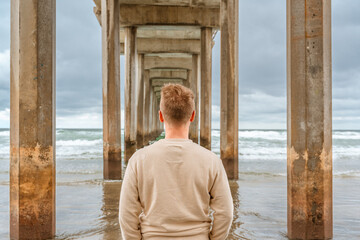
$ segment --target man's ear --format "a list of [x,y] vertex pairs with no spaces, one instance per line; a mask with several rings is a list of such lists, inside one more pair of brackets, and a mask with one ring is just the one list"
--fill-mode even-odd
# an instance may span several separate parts
[[159,109],[159,118],[160,122],[164,122],[164,119],[161,111]]
[[195,113],[196,115],[195,111],[195,109],[192,113],[191,117],[190,118],[190,122],[193,122],[195,117]]

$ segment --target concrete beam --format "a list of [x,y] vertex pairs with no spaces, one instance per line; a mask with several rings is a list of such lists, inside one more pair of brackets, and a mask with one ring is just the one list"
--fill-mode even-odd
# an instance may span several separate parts
[[200,145],[210,150],[211,150],[211,98],[212,73],[212,28],[201,28],[201,67],[201,99],[200,104],[201,102],[200,109],[201,112],[200,117]]
[[195,0],[197,1],[189,0],[120,0],[121,4],[132,4],[151,5],[164,5],[183,6],[194,6],[205,7],[203,6],[210,7],[219,7],[219,0]]
[[137,56],[138,58],[136,47],[136,27],[126,27],[125,53],[125,124],[124,133],[125,143],[125,147],[124,156],[126,164],[132,155],[136,150],[137,143],[136,142],[136,129],[137,125],[136,114],[136,73],[137,71],[136,66]]
[[[137,51],[139,54],[144,53],[142,54],[157,53],[200,53],[200,40],[188,39],[155,39],[141,38],[137,38]],[[122,42],[121,47],[121,54],[125,53],[124,52],[124,45]]]
[[162,86],[154,86],[154,91],[157,92],[161,91]]
[[221,73],[220,81],[221,97],[220,132],[220,157],[222,160],[229,179],[238,179],[238,90],[239,86],[238,69],[238,47],[239,43],[238,34],[239,28],[238,24],[239,20],[239,16],[238,12],[239,6],[238,0],[222,0],[221,4],[221,61],[220,65]]
[[158,86],[162,86],[167,83],[170,83],[183,84],[184,81],[181,79],[151,79],[150,82],[151,82],[151,86],[154,87]]
[[191,69],[192,67],[192,58],[190,57],[157,57],[145,56],[144,69],[154,69],[158,68],[159,69],[163,69],[167,68],[172,69],[176,68],[181,69]]
[[[137,27],[137,38],[154,39],[174,39],[185,40],[183,39],[192,40],[199,40],[201,36],[200,31],[200,26],[194,26],[162,25],[142,25]],[[125,35],[124,28],[120,28],[120,43],[124,43],[125,39]]]
[[151,39],[139,38],[137,39],[138,49],[138,53],[194,53],[199,53],[200,51],[200,40],[188,39]]
[[[120,72],[119,43],[119,26],[118,22],[119,16],[119,5],[118,1],[103,1],[103,12],[108,13],[102,15],[104,24],[102,28],[102,73],[103,95],[103,173],[104,179],[118,180],[122,178],[121,167],[121,114],[120,91]],[[106,25],[109,23],[114,23],[112,24]]]
[[31,1],[13,0],[11,4],[11,39],[10,62],[10,184],[10,239],[52,239],[55,235],[55,220],[56,216],[55,193],[56,185],[55,178],[56,174],[55,167],[55,95],[55,19],[56,0],[35,0]]
[[287,142],[287,179],[288,193],[287,197],[288,215],[288,238],[293,239],[331,239],[333,234],[332,167],[332,92],[331,35],[331,1],[321,0],[309,1],[287,0],[287,7],[287,124],[288,137]]
[[183,69],[150,69],[150,73],[149,77],[150,79],[157,78],[162,78],[166,79],[171,78],[183,79],[186,80],[187,78],[187,74],[188,74],[187,70]]
[[177,6],[154,6],[144,5],[122,4],[120,8],[120,25],[123,26],[154,25],[192,25],[216,28],[219,28],[220,14],[220,8],[189,7]]
[[[187,26],[170,25],[163,26],[165,25],[144,25],[138,27],[138,38],[142,38],[163,39],[200,39],[200,27],[198,26],[191,26],[187,25]],[[120,31],[120,35],[121,37],[121,33]]]

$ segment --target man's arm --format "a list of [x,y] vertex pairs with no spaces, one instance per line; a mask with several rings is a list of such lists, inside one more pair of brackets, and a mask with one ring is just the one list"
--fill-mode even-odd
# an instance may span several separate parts
[[130,159],[125,172],[124,179],[122,183],[121,191],[119,205],[119,221],[122,234],[122,238],[125,240],[129,239],[133,240],[134,239],[142,239],[140,228],[139,216],[141,212],[141,206],[139,198],[136,175],[130,165]]
[[221,160],[217,158],[216,167],[216,173],[213,185],[210,191],[210,208],[214,210],[213,217],[213,224],[212,229],[210,233],[210,239],[215,240],[222,240],[226,239],[230,229],[232,223],[233,215],[233,202],[227,176],[223,165]]

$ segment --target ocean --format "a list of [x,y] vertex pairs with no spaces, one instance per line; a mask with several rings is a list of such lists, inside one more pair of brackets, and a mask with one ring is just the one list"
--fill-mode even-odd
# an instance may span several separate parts
[[[56,179],[57,183],[56,192],[56,239],[122,239],[117,220],[118,199],[121,187],[121,181],[106,181],[102,179],[102,129],[56,129]],[[239,130],[239,180],[229,182],[233,196],[235,209],[233,224],[228,239],[286,239],[286,213],[287,209],[286,168],[286,141],[287,135],[286,130]],[[333,135],[333,185],[334,239],[360,239],[360,131],[348,130],[334,130]],[[0,129],[0,239],[9,239],[9,129]],[[220,133],[219,129],[212,129],[212,150],[220,156]]]

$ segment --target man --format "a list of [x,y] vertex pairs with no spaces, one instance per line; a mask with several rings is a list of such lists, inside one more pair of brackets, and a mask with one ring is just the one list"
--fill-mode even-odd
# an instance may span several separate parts
[[[161,122],[164,122],[165,132],[165,138],[136,151],[129,160],[122,185],[119,208],[119,220],[123,239],[142,239],[146,240],[161,239],[189,239],[199,240],[212,239],[221,240],[226,239],[232,222],[233,214],[233,202],[226,173],[220,158],[214,153],[193,142],[188,138],[189,126],[194,119],[195,114],[194,107],[194,95],[190,89],[178,84],[167,84],[162,87],[159,116]],[[213,222],[209,215],[209,206],[213,211]]]

